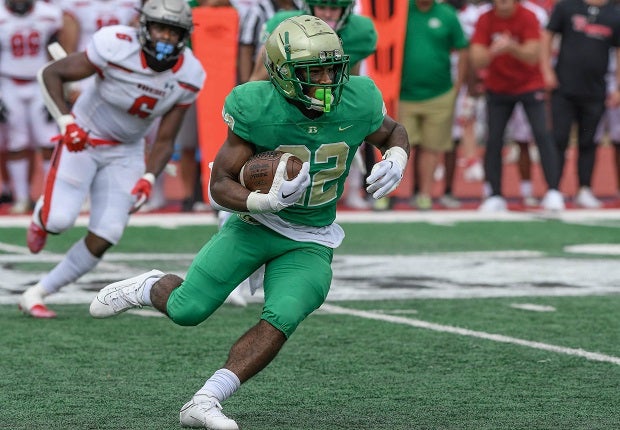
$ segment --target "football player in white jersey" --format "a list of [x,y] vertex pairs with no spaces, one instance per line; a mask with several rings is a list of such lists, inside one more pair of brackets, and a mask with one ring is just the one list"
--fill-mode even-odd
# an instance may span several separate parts
[[[136,25],[139,17],[138,12],[141,6],[141,0],[59,0],[59,6],[72,18],[65,22],[65,28],[76,35],[74,46],[66,47],[68,52],[85,51],[88,43],[95,32],[103,27],[113,25]],[[94,76],[87,79],[71,85],[69,100],[74,101],[83,87],[89,82],[94,82]]]
[[[191,10],[184,0],[147,0],[141,11],[139,28],[127,26],[107,26],[96,32],[85,51],[73,54],[44,68],[39,76],[47,107],[61,129],[61,139],[55,151],[44,194],[37,202],[27,234],[27,243],[31,252],[37,253],[44,247],[48,233],[58,234],[73,226],[85,198],[90,195],[91,209],[87,235],[70,248],[63,260],[36,284],[21,295],[20,308],[27,314],[41,318],[52,318],[56,315],[44,305],[43,298],[77,279],[94,268],[108,249],[120,240],[131,213],[147,201],[156,177],[161,173],[173,152],[173,143],[187,109],[196,99],[205,79],[205,73],[200,63],[186,46],[193,25]],[[70,112],[63,99],[63,83],[85,78],[96,73],[95,85],[89,85],[78,98]],[[144,137],[152,123],[160,116],[161,121],[155,142],[145,164]]]
[[72,16],[79,27],[79,39],[77,43],[76,51],[84,51],[87,47],[87,45],[94,33],[103,27],[113,25],[136,25],[139,17],[138,12],[141,6],[141,0],[60,0],[60,5],[66,12]]
[[[11,179],[15,202],[11,209],[11,213],[24,213],[31,209],[30,190],[30,165],[35,148],[42,148],[44,160],[49,160],[53,148],[52,137],[58,133],[58,128],[48,114],[36,80],[37,71],[48,62],[47,45],[53,40],[58,38],[63,25],[63,13],[59,7],[42,1],[28,0],[7,0],[0,5],[0,94],[6,108],[6,138],[4,143],[8,175]],[[44,166],[45,170],[50,162],[46,162]]]

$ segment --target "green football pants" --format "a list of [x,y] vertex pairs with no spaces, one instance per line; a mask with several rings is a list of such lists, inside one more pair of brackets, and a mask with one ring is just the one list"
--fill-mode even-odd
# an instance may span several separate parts
[[170,318],[179,325],[197,325],[210,316],[225,300],[235,287],[262,265],[266,263],[264,286],[265,301],[261,317],[289,337],[303,320],[323,303],[327,296],[332,280],[331,263],[334,249],[314,243],[293,241],[261,225],[250,224],[233,215],[200,251],[194,259],[182,284],[172,292],[167,303],[167,311]]

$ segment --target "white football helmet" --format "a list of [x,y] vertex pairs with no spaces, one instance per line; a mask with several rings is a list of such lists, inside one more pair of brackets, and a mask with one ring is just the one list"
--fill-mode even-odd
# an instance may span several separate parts
[[[146,53],[161,62],[169,62],[177,59],[189,39],[193,27],[192,14],[191,9],[185,0],[148,0],[143,6],[140,12],[140,18],[139,39],[143,49]],[[153,41],[150,34],[149,27],[150,23],[157,23],[166,25],[180,29],[181,37],[176,45]]]

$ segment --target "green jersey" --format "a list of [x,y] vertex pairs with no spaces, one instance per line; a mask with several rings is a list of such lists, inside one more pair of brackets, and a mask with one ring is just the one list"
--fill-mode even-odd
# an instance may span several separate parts
[[449,91],[453,85],[451,73],[451,51],[467,48],[468,43],[454,8],[448,4],[435,2],[427,12],[421,12],[417,7],[414,0],[410,0],[402,70],[400,98],[407,101],[422,101],[437,97]]
[[[337,32],[342,41],[344,53],[350,57],[350,67],[354,67],[358,63],[370,55],[375,52],[377,43],[377,33],[372,20],[368,17],[352,14],[344,26]],[[266,22],[261,39],[262,44],[266,41],[268,37],[280,23],[289,18],[306,14],[306,11],[280,11]]]
[[257,153],[274,150],[289,152],[310,163],[311,184],[297,203],[276,213],[282,219],[296,224],[317,227],[327,226],[334,222],[336,214],[336,204],[344,189],[345,180],[356,151],[366,137],[376,131],[382,123],[386,112],[381,93],[371,79],[364,77],[352,76],[349,82],[344,85],[340,102],[329,111],[314,119],[310,119],[278,92],[270,81],[253,81],[235,87],[225,100],[223,115],[225,121],[232,132],[255,145]]

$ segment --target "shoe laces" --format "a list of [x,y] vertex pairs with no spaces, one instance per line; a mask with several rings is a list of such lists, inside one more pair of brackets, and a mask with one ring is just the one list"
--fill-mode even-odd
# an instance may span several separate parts
[[130,287],[124,287],[126,288],[121,288],[116,291],[111,293],[109,298],[110,304],[114,311],[118,311],[127,308],[128,304],[134,307],[142,308],[142,304],[138,301],[138,293],[139,289],[137,290]]
[[194,403],[199,410],[206,415],[209,415],[213,417],[218,417],[227,418],[222,412],[222,407],[218,400],[212,397],[205,397],[205,400],[194,398]]

